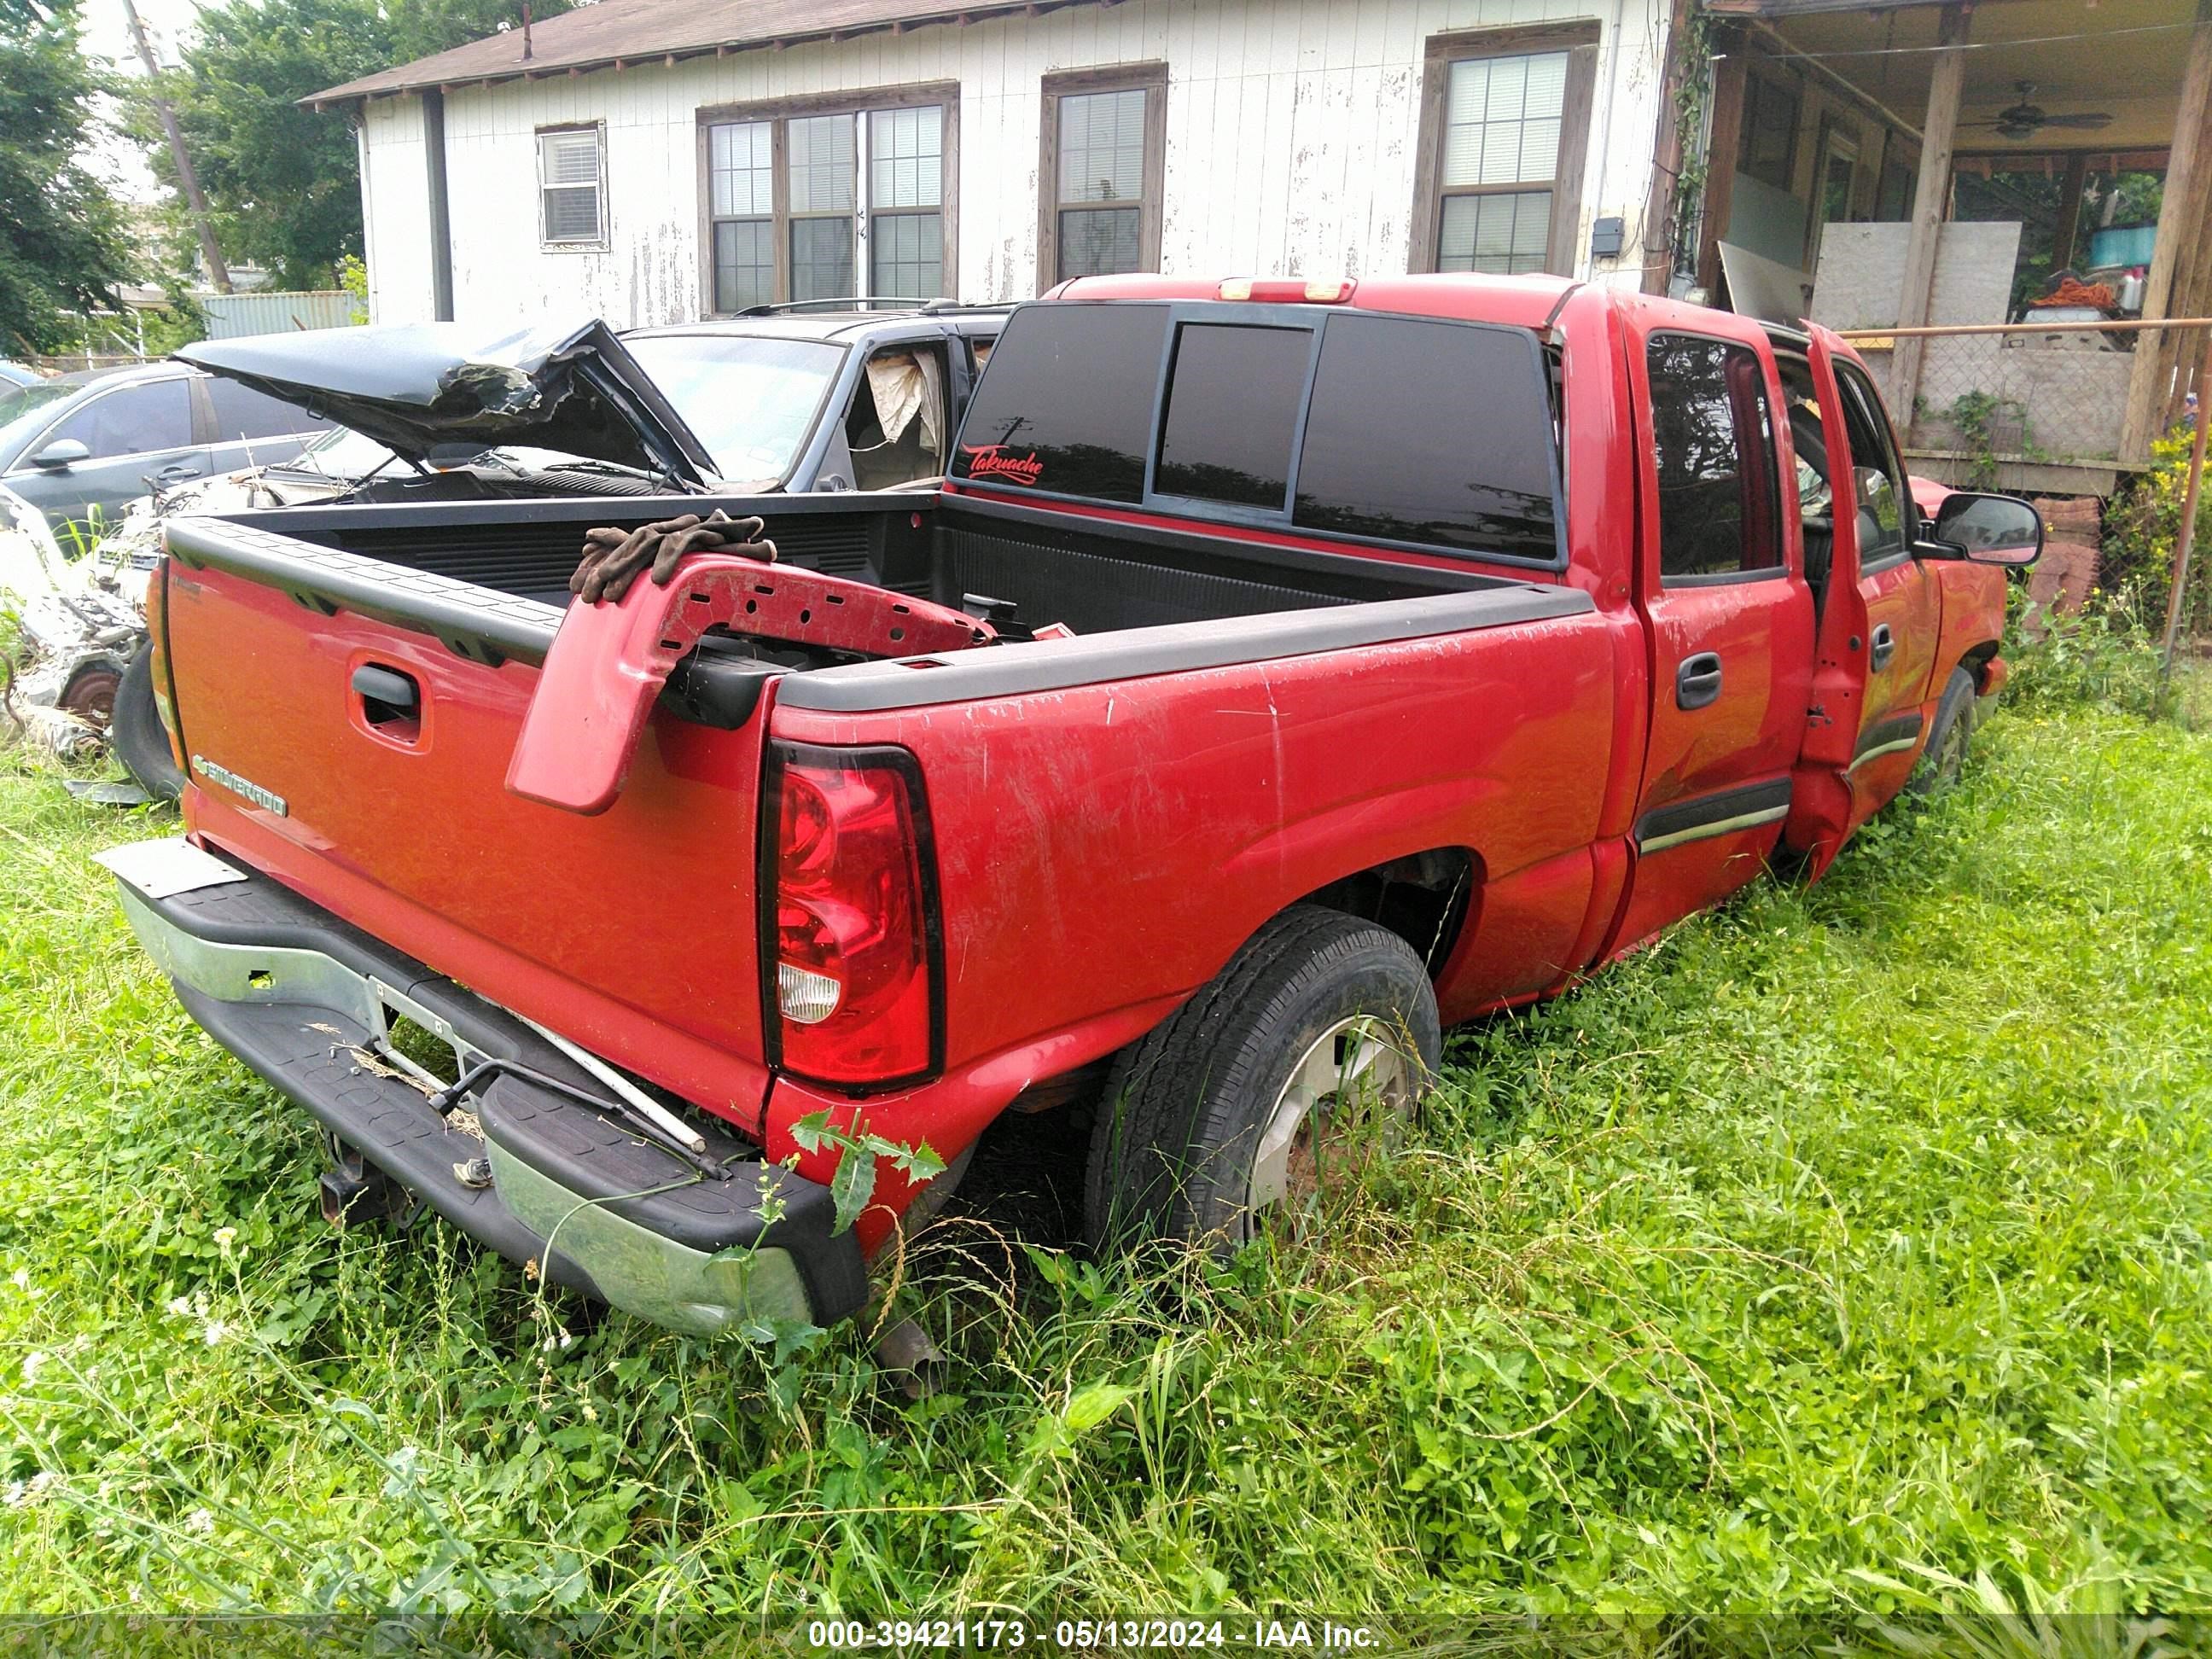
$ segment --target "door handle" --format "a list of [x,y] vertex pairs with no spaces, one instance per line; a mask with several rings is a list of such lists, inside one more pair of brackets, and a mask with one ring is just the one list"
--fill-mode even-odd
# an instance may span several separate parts
[[1723,687],[1723,662],[1717,653],[1698,653],[1683,659],[1677,669],[1676,696],[1678,708],[1686,712],[1709,706],[1718,699]]
[[407,673],[372,663],[362,663],[353,670],[349,685],[359,700],[362,716],[370,726],[404,741],[412,742],[420,731],[421,696],[418,683]]
[[1893,656],[1896,647],[1896,639],[1891,625],[1883,623],[1875,628],[1872,634],[1869,661],[1871,672],[1878,673],[1885,669]]
[[201,468],[180,463],[172,465],[159,470],[153,476],[155,479],[166,482],[174,482],[201,476]]

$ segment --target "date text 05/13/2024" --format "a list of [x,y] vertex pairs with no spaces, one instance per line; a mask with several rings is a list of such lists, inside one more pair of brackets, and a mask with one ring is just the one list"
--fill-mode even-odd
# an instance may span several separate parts
[[1326,1620],[1268,1620],[1248,1618],[1232,1620],[1165,1619],[1060,1620],[1049,1625],[1018,1619],[927,1619],[890,1620],[813,1620],[807,1626],[807,1644],[815,1650],[905,1650],[912,1648],[1013,1650],[1034,1646],[1088,1650],[1263,1650],[1349,1653],[1377,1649],[1381,1639],[1370,1627]]

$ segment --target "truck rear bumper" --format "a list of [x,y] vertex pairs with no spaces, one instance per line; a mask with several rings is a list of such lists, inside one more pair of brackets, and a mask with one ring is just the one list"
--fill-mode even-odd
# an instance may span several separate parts
[[[706,1335],[743,1319],[799,1318],[827,1325],[859,1310],[868,1294],[865,1264],[852,1233],[834,1233],[829,1188],[761,1160],[758,1150],[693,1118],[711,1162],[731,1174],[720,1181],[635,1132],[605,1085],[520,1019],[377,941],[267,877],[227,860],[244,877],[155,896],[168,884],[148,875],[166,844],[141,843],[111,854],[125,915],[196,1021],[331,1134],[465,1234],[547,1278],[670,1328]],[[611,1103],[604,1113],[523,1076],[500,1072],[447,1117],[430,1103],[443,1079],[389,1042],[396,1018],[453,1049],[456,1066],[501,1060]],[[489,1158],[490,1185],[469,1164]]]

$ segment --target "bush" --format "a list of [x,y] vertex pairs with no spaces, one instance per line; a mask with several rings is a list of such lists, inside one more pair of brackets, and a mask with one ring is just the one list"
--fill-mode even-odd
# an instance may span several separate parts
[[2012,586],[2004,656],[2012,671],[2006,694],[2008,702],[2020,708],[2047,710],[2106,706],[2148,718],[2156,700],[2160,637],[2134,590],[2093,590],[2079,612],[2049,610],[2029,600],[2024,583]]
[[[2185,490],[2191,442],[2187,433],[2178,433],[2154,443],[2152,470],[2139,475],[2107,509],[2100,563],[2101,585],[2128,599],[2153,626],[2161,626],[2170,592]],[[2197,547],[2182,617],[2184,633],[2193,637],[2212,632],[2212,573],[2205,544],[2212,517],[2212,505],[2199,498]]]

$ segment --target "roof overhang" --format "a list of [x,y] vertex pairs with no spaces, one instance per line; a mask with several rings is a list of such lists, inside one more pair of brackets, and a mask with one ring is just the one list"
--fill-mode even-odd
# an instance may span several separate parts
[[[779,52],[805,45],[836,43],[867,35],[900,35],[926,27],[962,24],[1012,15],[1033,16],[1070,9],[1120,4],[1122,0],[983,0],[983,3],[884,9],[883,15],[721,38],[655,41],[645,29],[633,47],[563,53],[557,48],[540,52],[532,45],[573,12],[537,26],[534,30],[515,29],[301,98],[296,103],[314,110],[434,90],[446,94],[514,82],[571,77],[603,71],[674,66],[681,63],[759,51]],[[511,43],[511,54],[495,64],[481,61],[495,43]]]

